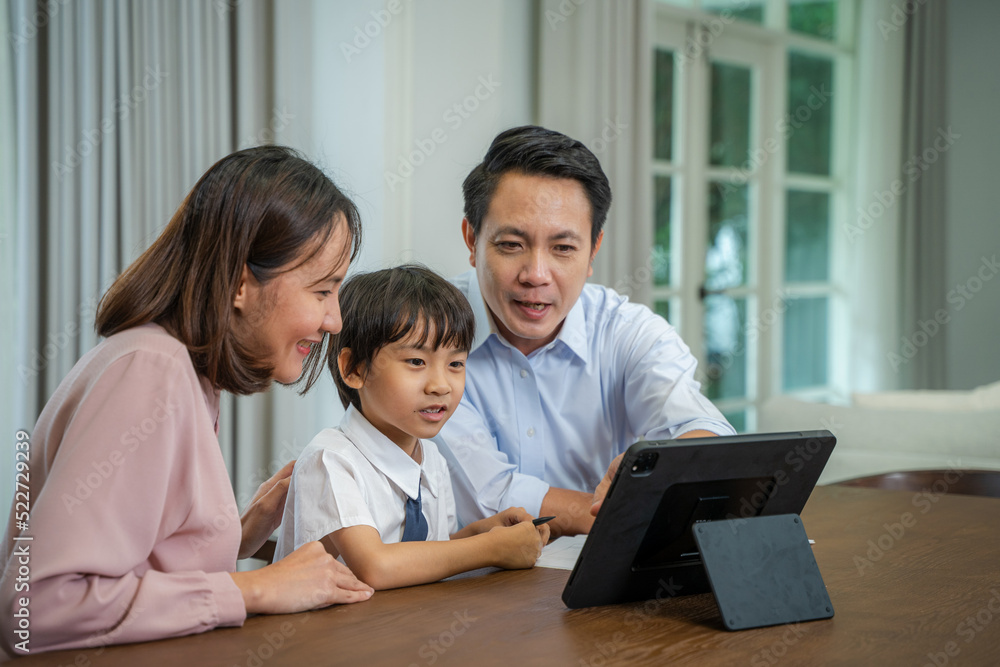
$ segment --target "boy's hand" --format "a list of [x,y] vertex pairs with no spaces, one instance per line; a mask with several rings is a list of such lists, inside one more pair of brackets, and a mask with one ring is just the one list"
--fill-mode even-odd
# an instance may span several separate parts
[[491,518],[498,520],[498,525],[506,527],[516,525],[520,523],[533,521],[534,517],[529,514],[523,507],[513,507],[504,510]]
[[524,521],[530,521],[534,518],[524,510],[526,509],[519,507],[509,508],[493,516],[470,523],[457,533],[451,536],[454,539],[485,533],[496,527],[508,527],[513,526]]
[[510,527],[526,521],[530,522],[534,518],[521,507],[511,507],[493,516],[475,523],[482,523],[482,529],[478,532],[487,532],[496,527]]
[[[525,514],[526,519],[512,526],[496,526],[489,531],[489,536],[494,536],[498,543],[496,548],[497,554],[497,566],[506,569],[522,569],[532,567],[540,555],[543,547],[549,539],[549,528],[547,523],[537,527],[532,525],[532,516]],[[500,517],[502,513],[491,518]]]

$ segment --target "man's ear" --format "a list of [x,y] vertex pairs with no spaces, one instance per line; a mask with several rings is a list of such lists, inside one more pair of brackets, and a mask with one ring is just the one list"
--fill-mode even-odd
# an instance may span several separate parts
[[476,248],[475,250],[476,235],[474,230],[467,218],[463,218],[462,223],[462,232],[466,245],[470,251],[470,263],[472,267],[476,267]]
[[364,384],[364,380],[358,368],[349,373],[345,370],[351,365],[352,353],[350,348],[344,347],[339,353],[337,359],[338,369],[345,384],[356,390],[361,388]]
[[249,300],[250,282],[253,278],[246,263],[243,268],[238,289],[234,301],[234,308],[239,311],[247,311],[249,304]]
[[593,267],[592,265],[597,253],[600,248],[603,239],[604,231],[602,230],[598,235],[597,239],[591,252],[590,257],[587,276],[590,277],[593,273]]

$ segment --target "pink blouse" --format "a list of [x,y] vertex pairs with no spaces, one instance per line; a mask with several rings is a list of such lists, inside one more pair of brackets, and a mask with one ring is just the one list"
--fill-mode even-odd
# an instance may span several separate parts
[[[228,573],[234,571],[241,539],[241,527],[235,498],[217,439],[219,392],[195,371],[185,346],[159,326],[151,323],[113,335],[84,356],[57,388],[30,435],[30,516],[26,530],[16,530],[13,509],[2,548],[4,569],[0,585],[0,639],[8,653],[24,653],[12,648],[26,635],[15,632],[25,624],[23,607],[26,600],[31,652],[153,640],[200,632],[219,626],[240,626],[247,616],[241,593]],[[13,541],[17,535],[33,537],[29,540]]]

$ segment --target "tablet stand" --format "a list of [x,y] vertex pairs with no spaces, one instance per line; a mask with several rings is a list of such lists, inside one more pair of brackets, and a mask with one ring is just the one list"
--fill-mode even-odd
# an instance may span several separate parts
[[726,629],[737,630],[829,618],[834,615],[833,607],[814,557],[800,518],[797,513],[697,523],[691,529]]

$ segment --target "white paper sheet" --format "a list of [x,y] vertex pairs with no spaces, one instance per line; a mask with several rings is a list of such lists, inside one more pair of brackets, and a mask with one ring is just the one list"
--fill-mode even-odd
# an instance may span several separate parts
[[534,566],[554,569],[573,570],[587,536],[583,534],[571,537],[561,537],[544,547],[541,555]]

